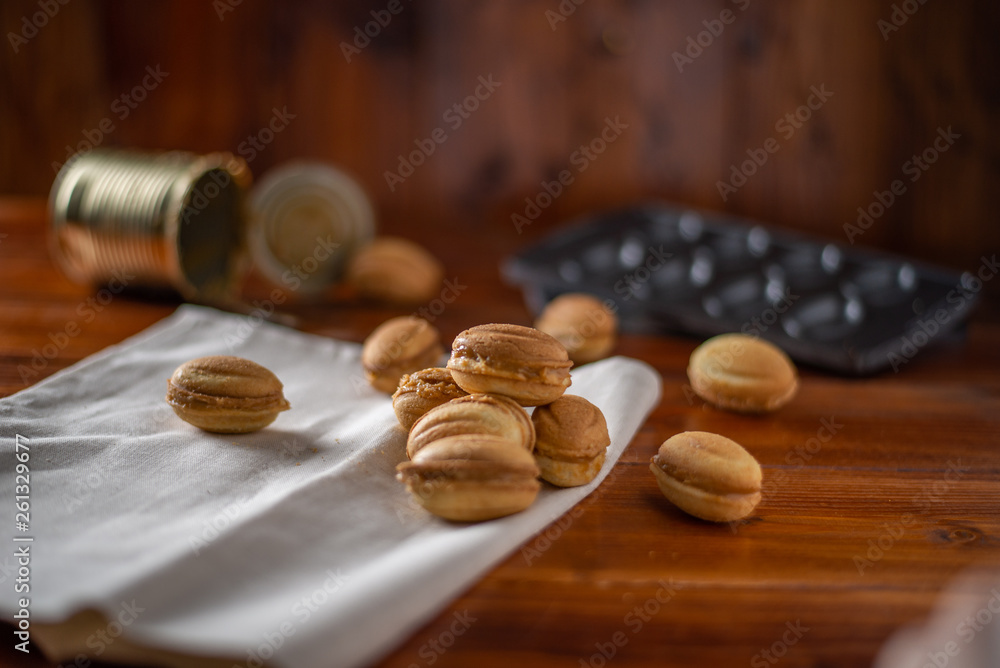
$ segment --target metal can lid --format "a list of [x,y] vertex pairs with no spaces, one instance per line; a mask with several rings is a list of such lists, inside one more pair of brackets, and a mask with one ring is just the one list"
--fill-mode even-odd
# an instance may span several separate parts
[[341,278],[348,260],[357,248],[371,240],[374,233],[374,212],[366,193],[356,181],[343,172],[326,163],[307,161],[296,161],[283,164],[267,172],[252,190],[250,206],[249,243],[251,258],[264,276],[276,285],[309,295],[314,295],[328,288]]

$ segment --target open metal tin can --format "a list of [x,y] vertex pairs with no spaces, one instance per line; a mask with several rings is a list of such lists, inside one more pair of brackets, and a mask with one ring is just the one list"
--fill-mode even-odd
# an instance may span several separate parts
[[124,275],[132,277],[129,287],[172,288],[188,300],[211,301],[228,295],[240,270],[245,246],[245,219],[246,193],[252,178],[244,160],[227,153],[200,155],[183,152],[147,153],[134,151],[98,149],[77,155],[61,169],[51,189],[49,203],[52,254],[69,278],[81,283],[102,284]]
[[238,285],[252,261],[267,280],[283,289],[314,300],[339,279],[349,256],[374,234],[374,214],[366,194],[349,176],[327,164],[301,162],[275,168],[251,193],[252,176],[245,161],[229,153],[196,154],[178,151],[153,153],[116,149],[97,149],[76,156],[62,167],[50,191],[49,204],[51,250],[58,265],[76,282],[101,285],[128,275],[130,288],[172,289],[188,300],[212,304],[233,304],[238,298]]

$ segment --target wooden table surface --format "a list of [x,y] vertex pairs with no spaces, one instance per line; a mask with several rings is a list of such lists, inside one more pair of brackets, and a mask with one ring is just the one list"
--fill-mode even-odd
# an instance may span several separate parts
[[[929,350],[893,373],[857,381],[802,368],[800,394],[790,405],[770,417],[749,417],[717,411],[684,393],[686,363],[697,339],[623,335],[616,352],[647,361],[663,375],[663,398],[601,487],[583,503],[518,550],[384,659],[381,666],[496,666],[868,666],[890,633],[926,618],[943,586],[970,566],[1000,566],[1000,334],[995,309],[983,305],[972,320],[966,340]],[[106,304],[89,302],[96,290],[71,283],[52,265],[45,246],[43,201],[0,199],[0,396],[7,396],[166,317],[178,304],[119,295]],[[764,498],[751,519],[736,528],[697,521],[672,507],[659,492],[647,464],[663,439],[684,430],[712,430],[737,440],[758,458],[764,469]],[[457,222],[436,222],[419,229],[397,223],[396,230],[422,242],[445,261],[450,277],[465,287],[435,322],[446,341],[468,326],[494,320],[531,324],[519,293],[499,281],[499,259],[526,241],[499,223],[471,233]],[[304,330],[359,342],[383,319],[414,310],[382,307],[347,299],[335,304],[292,307]],[[35,652],[27,660],[6,641],[0,644],[0,661],[7,665],[50,665]],[[77,322],[80,332],[55,347],[44,348],[68,322]]]

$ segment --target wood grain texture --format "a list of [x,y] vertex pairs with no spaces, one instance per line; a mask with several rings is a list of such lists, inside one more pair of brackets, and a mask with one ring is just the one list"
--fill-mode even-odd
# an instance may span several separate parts
[[[740,666],[780,640],[790,624],[807,629],[776,666],[868,666],[890,633],[927,617],[943,587],[969,567],[1000,566],[1000,455],[1000,333],[995,307],[987,303],[971,323],[967,340],[926,351],[894,373],[853,381],[802,368],[801,393],[776,415],[753,417],[716,411],[685,392],[687,359],[699,341],[681,337],[623,336],[616,352],[650,362],[664,378],[664,396],[599,490],[523,546],[378,663],[382,666],[599,666],[601,649],[618,642],[610,666]],[[0,396],[10,394],[144,328],[172,312],[177,303],[118,295],[88,320],[87,304],[96,290],[70,283],[51,266],[42,236],[42,201],[2,199],[0,202]],[[711,525],[684,515],[662,498],[647,464],[662,441],[682,430],[712,430],[737,440],[760,460],[764,473],[764,499],[751,518],[735,527]],[[510,228],[495,227],[471,235],[462,216],[413,219],[409,232],[441,257],[451,278],[468,287],[434,321],[447,339],[471,325],[494,321],[531,323],[518,293],[499,280],[498,261],[525,241]],[[414,310],[375,306],[347,299],[291,308],[307,331],[360,342],[382,320]],[[50,334],[62,332],[68,322],[77,322],[81,331],[48,360]],[[32,665],[5,643],[0,646],[0,664],[47,666],[36,654]],[[26,380],[18,373],[39,353],[48,361]],[[885,549],[868,554],[881,541]]]
[[[439,0],[409,3],[357,51],[343,51],[389,3],[251,0],[231,5],[196,1],[125,3],[73,0],[17,49],[7,38],[0,61],[0,192],[35,195],[47,193],[57,164],[106,118],[115,129],[98,140],[102,145],[239,151],[267,125],[275,109],[286,109],[296,118],[262,150],[252,151],[251,167],[256,175],[292,158],[313,158],[335,162],[360,178],[387,224],[407,227],[415,217],[437,217],[444,207],[466,228],[504,227],[561,172],[569,169],[574,179],[533,224],[545,229],[571,216],[652,196],[745,215],[847,242],[844,227],[897,179],[907,188],[857,241],[973,270],[982,254],[1000,246],[1000,230],[993,221],[993,197],[1000,189],[996,34],[1000,26],[1000,5],[988,0],[924,4],[892,25],[895,0],[811,0],[781,4],[736,0],[637,2],[590,0],[561,17],[557,0],[516,0],[500,3]],[[722,199],[717,186],[771,137],[781,146],[736,192]],[[439,126],[448,136],[403,183],[390,185],[385,177]],[[19,34],[38,9],[36,0],[7,0],[0,9],[2,34]],[[939,128],[950,128],[961,137],[925,171],[906,173],[906,163],[932,145]],[[579,148],[598,137],[608,117],[629,126],[595,160],[573,162]],[[444,115],[475,93],[480,77],[493,76],[501,85],[456,127]],[[834,94],[792,133],[775,126],[808,101],[812,87],[824,87]],[[170,74],[123,118],[120,98],[142,82],[147,66]],[[693,60],[678,67],[677,56],[690,50]]]

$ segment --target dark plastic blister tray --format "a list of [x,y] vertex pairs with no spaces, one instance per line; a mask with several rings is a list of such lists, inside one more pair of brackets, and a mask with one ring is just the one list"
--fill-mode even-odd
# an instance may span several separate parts
[[870,374],[888,367],[898,369],[926,346],[958,330],[976,302],[977,293],[969,288],[971,277],[897,256],[814,238],[739,218],[655,203],[580,219],[506,260],[502,268],[505,279],[523,289],[529,307],[537,314],[550,299],[567,292],[587,292],[606,300],[617,312],[624,330],[638,332],[686,333],[703,337],[736,330],[772,341],[798,361],[846,374]]

